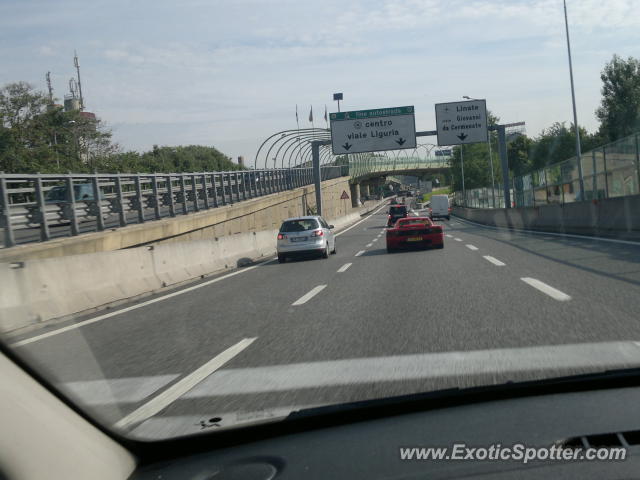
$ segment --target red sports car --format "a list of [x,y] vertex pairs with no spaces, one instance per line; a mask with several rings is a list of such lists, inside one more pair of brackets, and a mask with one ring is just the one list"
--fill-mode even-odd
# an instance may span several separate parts
[[390,252],[404,248],[413,247],[423,247],[444,248],[444,239],[443,226],[434,224],[428,217],[410,217],[399,219],[392,228],[387,229],[386,238],[387,251]]

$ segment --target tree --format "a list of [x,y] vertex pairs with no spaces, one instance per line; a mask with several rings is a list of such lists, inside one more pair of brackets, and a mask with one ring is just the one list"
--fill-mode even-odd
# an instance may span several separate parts
[[640,129],[640,60],[630,57],[626,60],[614,54],[611,62],[607,63],[601,73],[603,85],[601,90],[602,96],[600,107],[596,111],[596,115],[600,121],[600,134],[607,141],[613,141],[619,138],[632,134]]
[[[451,179],[454,186],[454,190],[462,190],[462,169],[461,152],[464,163],[464,171],[465,189],[467,189],[490,186],[492,184],[491,173],[491,166],[489,162],[489,143],[478,143],[461,146],[457,146],[452,148],[451,171]],[[500,163],[498,153],[498,147],[497,132],[493,131],[489,131],[489,140],[491,143],[491,149],[494,174],[496,183],[501,182],[500,167]],[[495,125],[499,123],[500,119],[489,111],[487,113],[489,126]]]
[[523,134],[515,136],[517,137],[507,144],[507,156],[510,170],[516,175],[522,175],[529,172],[531,169],[531,165],[529,156],[529,152],[534,142],[530,138]]
[[[576,156],[575,143],[575,129],[573,123],[568,129],[564,122],[556,122],[549,128],[542,130],[539,136],[533,139],[529,147],[529,154],[528,171],[540,169],[546,166],[563,161]],[[592,134],[588,133],[583,127],[580,127],[581,151],[584,152],[591,150],[599,146],[603,143],[603,139],[598,133]],[[526,168],[522,172],[527,173]]]
[[47,96],[42,92],[37,91],[30,85],[24,82],[6,84],[0,91],[0,170],[18,173],[58,173],[70,171],[82,172],[91,171],[106,157],[118,151],[118,145],[111,143],[111,132],[96,118],[78,111],[64,112],[62,107],[50,105]]

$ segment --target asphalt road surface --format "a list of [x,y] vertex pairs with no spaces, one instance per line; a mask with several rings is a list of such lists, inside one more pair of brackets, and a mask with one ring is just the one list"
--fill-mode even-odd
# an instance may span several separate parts
[[640,365],[640,244],[557,235],[517,233],[475,225],[459,219],[439,222],[445,226],[445,249],[386,253],[384,209],[339,234],[336,256],[280,263],[272,260],[96,314],[47,326],[11,340],[18,352],[49,374],[53,382],[108,423],[138,436],[157,438],[274,419],[308,407],[447,388],[499,383]]

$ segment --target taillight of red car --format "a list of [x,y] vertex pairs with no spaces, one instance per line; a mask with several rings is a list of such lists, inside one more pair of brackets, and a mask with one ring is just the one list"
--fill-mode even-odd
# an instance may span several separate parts
[[431,228],[432,233],[443,233],[443,227],[440,225],[436,225],[434,224]]

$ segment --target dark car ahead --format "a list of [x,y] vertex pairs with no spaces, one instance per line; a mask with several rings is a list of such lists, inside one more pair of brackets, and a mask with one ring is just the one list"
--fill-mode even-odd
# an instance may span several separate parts
[[408,209],[406,205],[396,204],[390,206],[389,210],[388,215],[387,227],[392,227],[400,218],[404,218],[408,216]]

